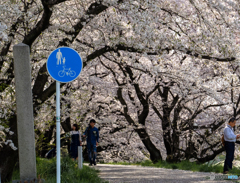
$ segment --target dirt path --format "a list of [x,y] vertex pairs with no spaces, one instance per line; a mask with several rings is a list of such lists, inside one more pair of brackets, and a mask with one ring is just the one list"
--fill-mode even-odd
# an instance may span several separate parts
[[[182,170],[176,170],[160,168],[134,166],[116,165],[98,164],[95,168],[100,170],[100,177],[106,180],[110,183],[226,183],[224,182],[229,183],[235,182],[236,183],[236,181],[226,180],[210,180],[213,179],[213,175],[218,176],[222,176],[222,174],[215,174],[199,172],[195,172]],[[212,178],[210,179],[211,174]]]

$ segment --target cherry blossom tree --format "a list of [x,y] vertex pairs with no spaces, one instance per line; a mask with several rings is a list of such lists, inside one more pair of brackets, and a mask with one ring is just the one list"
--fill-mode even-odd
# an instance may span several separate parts
[[[192,73],[192,68],[186,68],[184,64],[179,64],[176,68],[170,63],[165,63],[168,69],[157,71],[155,75],[152,71],[154,61],[151,62],[145,58],[141,58],[135,61],[130,58],[124,62],[118,62],[116,57],[112,55],[104,56],[105,60],[99,62],[111,73],[112,77],[106,77],[107,71],[98,72],[102,70],[99,63],[94,76],[93,83],[100,83],[96,95],[99,95],[99,91],[105,90],[103,100],[100,100],[99,103],[106,103],[107,97],[111,98],[115,97],[119,100],[120,104],[116,112],[116,102],[112,105],[108,105],[108,108],[113,107],[112,115],[116,113],[125,117],[129,124],[124,126],[120,125],[116,128],[119,130],[125,129],[128,125],[133,126],[134,132],[136,132],[150,154],[150,157],[154,162],[162,159],[160,151],[156,147],[156,138],[158,134],[163,132],[163,136],[158,137],[157,141],[162,141],[162,137],[164,142],[168,157],[172,157],[169,161],[178,161],[187,158],[195,158],[199,161],[207,161],[214,158],[218,153],[223,151],[219,140],[220,136],[217,136],[215,144],[210,144],[209,139],[214,137],[215,133],[210,135],[201,135],[204,129],[209,129],[215,132],[221,127],[228,115],[224,117],[227,113],[215,116],[218,111],[223,111],[223,107],[217,110],[217,107],[228,105],[230,103],[222,101],[221,97],[213,95],[212,85],[205,82],[205,86],[197,84],[195,81],[202,82],[213,73],[205,74],[201,74],[202,69],[201,60],[191,67],[195,67],[195,72],[200,72],[195,76],[197,77],[187,81],[183,78],[179,77],[175,72],[182,73],[188,75]],[[210,155],[205,153],[206,157],[201,157],[202,151],[196,148],[196,152],[194,155],[193,150],[186,148],[190,147],[194,148],[195,143],[198,139],[204,139],[208,145],[201,143],[202,146],[207,147],[204,150],[214,147],[218,147],[216,152],[212,150]],[[211,118],[202,120],[198,123],[201,113],[210,114]],[[145,70],[139,69],[148,62],[150,66]],[[184,138],[188,139],[189,144],[183,145]],[[188,138],[193,134],[194,143]],[[211,79],[220,79],[220,74]],[[215,107],[216,112],[210,109]],[[152,60],[158,60],[155,56]],[[188,65],[190,66],[193,59]],[[111,61],[107,61],[106,58]],[[115,122],[115,125],[119,124]]]

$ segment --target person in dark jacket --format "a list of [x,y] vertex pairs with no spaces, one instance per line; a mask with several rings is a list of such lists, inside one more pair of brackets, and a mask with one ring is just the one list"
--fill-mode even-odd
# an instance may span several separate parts
[[70,131],[71,138],[70,153],[71,158],[74,160],[78,159],[78,146],[81,146],[82,145],[81,134],[80,132],[77,124],[73,124],[72,129],[72,131]]
[[96,121],[93,119],[91,119],[89,125],[86,129],[84,133],[83,132],[83,137],[87,137],[87,148],[89,160],[90,164],[88,165],[92,166],[93,164],[96,165],[97,148],[99,140],[99,132],[97,128],[95,126]]

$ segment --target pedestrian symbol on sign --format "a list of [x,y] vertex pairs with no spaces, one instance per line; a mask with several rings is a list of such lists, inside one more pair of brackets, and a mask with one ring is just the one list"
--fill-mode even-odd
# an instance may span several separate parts
[[61,65],[62,54],[60,50],[61,49],[59,49],[56,55],[57,61],[57,65],[61,64],[59,65]]
[[62,48],[58,48],[51,53],[48,59],[47,64],[47,68],[49,73],[53,78],[54,79],[60,82],[68,82],[72,81],[76,78],[77,78],[81,71],[82,67],[82,61],[80,55],[74,50],[70,48],[66,47],[60,47]]

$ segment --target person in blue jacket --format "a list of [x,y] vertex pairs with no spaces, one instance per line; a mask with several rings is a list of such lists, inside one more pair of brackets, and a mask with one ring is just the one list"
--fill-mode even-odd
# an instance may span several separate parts
[[96,121],[93,119],[91,119],[89,125],[86,129],[84,133],[83,132],[83,137],[87,137],[87,148],[89,160],[90,164],[88,165],[92,166],[93,164],[96,165],[97,148],[99,140],[99,132],[97,128],[95,126]]

